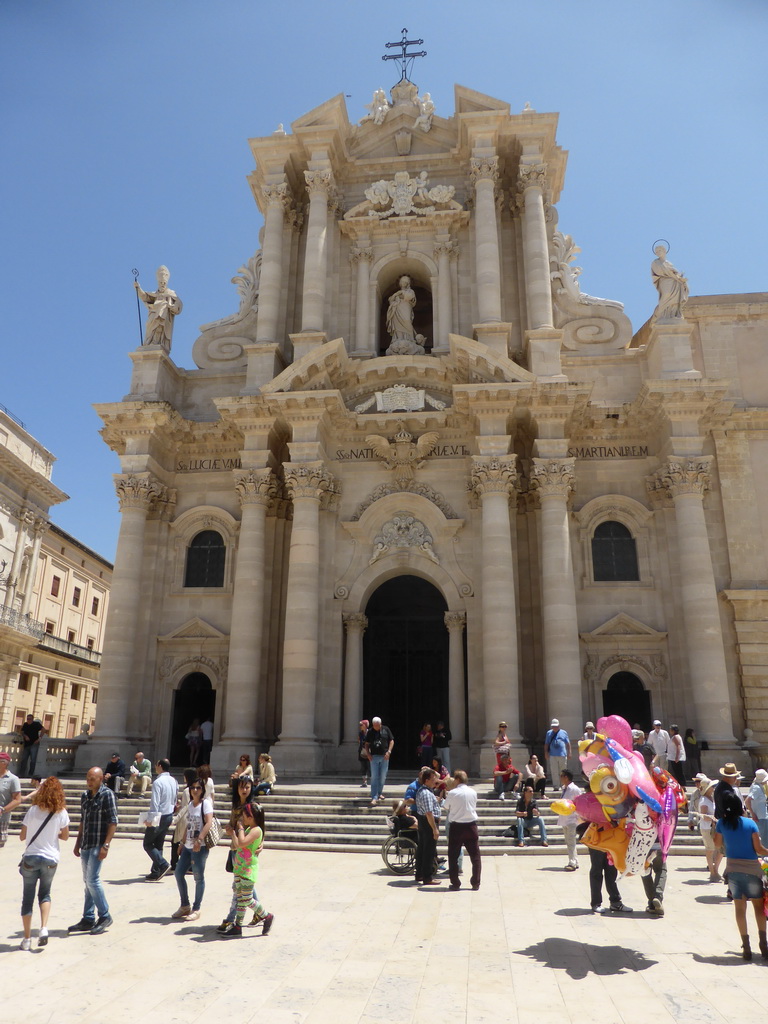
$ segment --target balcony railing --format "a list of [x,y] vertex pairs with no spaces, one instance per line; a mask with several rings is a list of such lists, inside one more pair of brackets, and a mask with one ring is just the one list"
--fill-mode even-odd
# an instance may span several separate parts
[[48,633],[43,629],[42,636],[39,637],[39,646],[44,649],[56,651],[95,665],[101,665],[101,652],[68,641]]
[[4,624],[22,633],[26,634],[35,638],[39,641],[45,634],[44,625],[31,617],[30,615],[24,615],[15,609],[9,606],[0,607],[0,624]]

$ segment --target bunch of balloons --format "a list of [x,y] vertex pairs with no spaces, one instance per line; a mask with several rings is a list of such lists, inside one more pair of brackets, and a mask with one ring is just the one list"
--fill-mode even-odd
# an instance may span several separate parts
[[613,715],[598,719],[595,739],[579,741],[579,751],[583,770],[589,781],[589,791],[571,800],[560,800],[552,802],[552,810],[559,815],[577,814],[588,826],[582,838],[584,845],[608,853],[621,876],[648,873],[651,849],[658,842],[665,859],[675,833],[679,807],[685,803],[685,793],[669,773],[657,767],[648,770],[641,754],[632,749],[632,730],[624,718]]

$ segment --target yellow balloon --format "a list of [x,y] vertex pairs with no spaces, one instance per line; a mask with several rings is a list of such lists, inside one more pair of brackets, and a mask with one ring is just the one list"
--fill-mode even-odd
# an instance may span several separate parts
[[558,815],[569,815],[575,812],[575,806],[573,802],[569,800],[556,800],[551,803],[550,807],[553,812]]

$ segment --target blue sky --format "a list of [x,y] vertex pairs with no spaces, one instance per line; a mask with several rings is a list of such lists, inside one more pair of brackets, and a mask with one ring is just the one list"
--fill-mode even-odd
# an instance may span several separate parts
[[360,119],[374,89],[395,83],[394,66],[381,62],[385,41],[398,39],[404,25],[429,51],[410,77],[435,100],[438,116],[452,115],[454,82],[509,101],[515,112],[528,100],[537,111],[560,111],[559,142],[570,153],[559,226],[580,244],[583,291],[623,301],[636,329],[651,314],[656,298],[649,276],[652,242],[661,235],[672,242],[670,258],[688,277],[693,295],[768,290],[763,242],[768,235],[766,97],[768,6],[764,0],[524,0],[371,4],[354,0],[296,0],[289,4],[235,0],[4,0],[0,4],[0,121],[5,155],[0,172],[3,242],[0,252],[3,352],[0,398],[57,457],[53,481],[72,497],[53,512],[54,521],[108,558],[114,558],[119,519],[111,476],[120,466],[101,440],[92,403],[120,400],[129,390],[131,351],[139,340],[131,267],[139,267],[146,287],[159,263],[166,263],[185,308],[175,327],[173,357],[180,366],[192,367],[191,348],[201,324],[237,311],[237,293],[229,279],[256,249],[261,219],[244,178],[253,167],[246,139],[269,133],[340,92],[346,95],[351,120]]

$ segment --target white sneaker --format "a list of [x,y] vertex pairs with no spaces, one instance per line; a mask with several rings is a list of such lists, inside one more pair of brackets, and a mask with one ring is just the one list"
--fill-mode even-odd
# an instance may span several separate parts
[[31,938],[23,938],[20,945],[20,949],[23,951],[31,951]]
[[499,796],[499,800],[501,801],[505,801],[506,800],[506,796],[504,792],[501,792]]
[[186,915],[185,920],[188,922],[197,921],[200,917],[200,910],[193,910],[188,914]]

